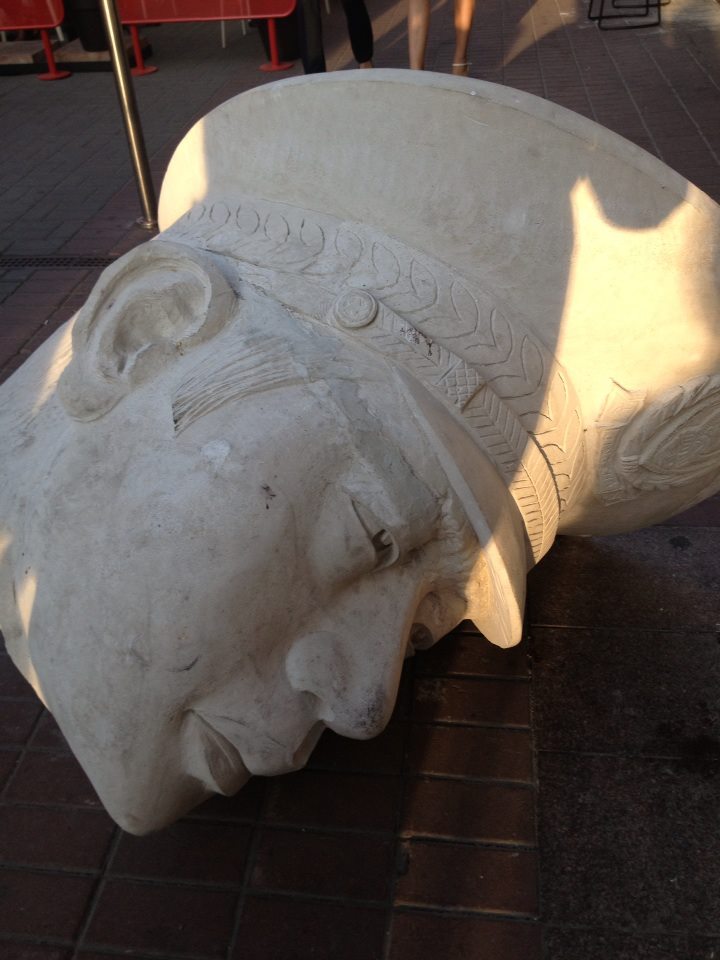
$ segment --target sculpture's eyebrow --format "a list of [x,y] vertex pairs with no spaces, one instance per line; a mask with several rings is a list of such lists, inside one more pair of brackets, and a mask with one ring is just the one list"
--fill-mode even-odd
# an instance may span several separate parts
[[305,382],[306,376],[303,368],[295,359],[288,343],[276,336],[256,333],[237,337],[227,348],[219,360],[214,354],[200,361],[176,390],[172,400],[173,419],[176,433],[180,433],[192,423],[223,405],[265,391]]

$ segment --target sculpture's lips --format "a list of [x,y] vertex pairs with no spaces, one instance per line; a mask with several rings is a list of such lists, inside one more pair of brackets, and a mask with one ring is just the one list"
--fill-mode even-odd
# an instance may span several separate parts
[[237,748],[226,736],[217,729],[215,718],[208,718],[196,710],[190,710],[193,736],[188,747],[187,764],[188,772],[199,779],[214,791],[228,796],[237,792],[249,778],[250,774]]
[[[316,721],[298,741],[285,743],[268,734],[255,731],[242,721],[229,716],[211,714],[194,708],[190,711],[194,730],[188,757],[188,771],[218,792],[228,795],[237,791],[251,775],[276,775],[300,769],[307,761],[325,727],[323,721]],[[202,762],[197,755],[198,737]]]

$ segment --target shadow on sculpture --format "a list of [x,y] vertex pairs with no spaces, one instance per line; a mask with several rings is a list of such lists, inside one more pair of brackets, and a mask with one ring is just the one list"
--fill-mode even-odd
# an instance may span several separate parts
[[[188,134],[171,162],[161,197],[161,235],[110,266],[76,318],[33,356],[3,389],[3,549],[0,608],[9,653],[49,707],[109,811],[126,830],[141,833],[167,824],[213,792],[234,793],[251,774],[277,774],[302,767],[325,726],[348,737],[371,738],[388,723],[405,655],[435,642],[467,616],[500,647],[520,640],[527,570],[546,554],[557,533],[613,532],[653,523],[717,489],[720,439],[716,265],[719,208],[663,164],[591,122],[528,95],[476,81],[390,71],[289,80],[253,91],[217,109]],[[639,250],[650,273],[636,271]]]

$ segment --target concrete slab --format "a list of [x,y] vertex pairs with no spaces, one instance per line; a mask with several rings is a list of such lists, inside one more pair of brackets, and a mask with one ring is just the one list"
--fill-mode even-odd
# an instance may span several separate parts
[[630,534],[603,538],[559,538],[550,553],[529,576],[527,619],[531,625],[596,628],[714,631],[720,618],[717,599],[720,592],[720,559],[715,552],[718,536],[716,528],[656,527]]
[[625,934],[645,939],[715,934],[720,930],[720,841],[717,828],[718,769],[713,773],[697,770],[682,761],[547,753],[541,755],[539,808],[543,917],[550,926],[580,926],[601,936]]

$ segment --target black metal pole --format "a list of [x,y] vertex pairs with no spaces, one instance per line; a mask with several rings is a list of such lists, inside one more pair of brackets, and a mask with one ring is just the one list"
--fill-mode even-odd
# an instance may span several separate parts
[[148,161],[146,149],[132,83],[122,29],[116,6],[115,0],[100,0],[119,99],[135,174],[136,182],[143,213],[138,223],[150,231],[157,227],[157,203]]

